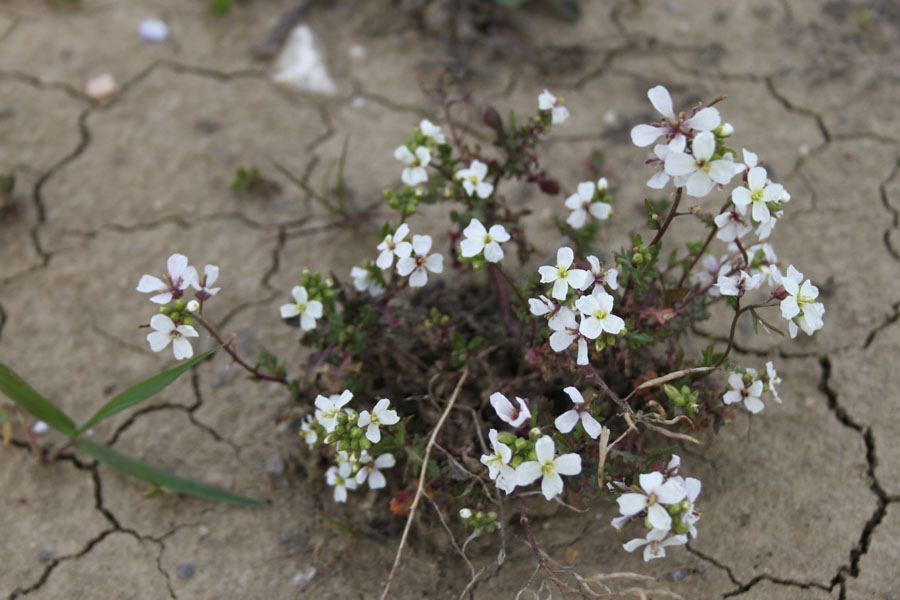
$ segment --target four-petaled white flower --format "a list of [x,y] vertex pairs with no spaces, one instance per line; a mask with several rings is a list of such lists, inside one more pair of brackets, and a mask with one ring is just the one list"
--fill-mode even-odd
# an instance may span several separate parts
[[545,89],[539,96],[538,101],[539,110],[543,111],[547,110],[551,111],[551,120],[552,124],[558,124],[562,123],[568,119],[570,115],[568,110],[562,103],[562,99],[555,96]]
[[580,333],[589,339],[596,339],[605,331],[615,335],[619,334],[625,327],[625,321],[612,313],[614,298],[601,287],[595,287],[591,295],[579,297],[576,301],[576,307],[583,315],[579,329]]
[[357,266],[351,268],[351,276],[355,289],[361,292],[366,292],[375,298],[385,291],[384,286],[374,279],[369,269]]
[[621,514],[630,517],[636,515],[646,510],[650,526],[654,529],[667,532],[671,529],[672,521],[670,514],[663,505],[671,505],[682,501],[686,496],[686,491],[679,481],[673,478],[664,481],[663,473],[655,472],[641,474],[639,478],[640,488],[643,493],[627,493],[620,496],[617,500]]
[[760,398],[763,392],[763,383],[756,376],[755,370],[748,368],[746,374],[733,372],[729,375],[728,382],[731,389],[723,395],[723,400],[726,405],[736,403],[743,402],[748,411],[755,414],[760,412],[766,407]]
[[719,273],[724,265],[728,264],[729,258],[726,254],[717,259],[713,254],[707,254],[703,259],[702,263],[704,270],[697,273],[696,276],[697,281],[701,287],[705,287],[709,286],[708,291],[711,297],[717,297],[721,295],[718,289],[714,283],[718,278]]
[[352,465],[348,462],[340,462],[338,466],[332,466],[326,472],[326,478],[328,485],[334,486],[333,498],[337,502],[345,503],[347,499],[347,490],[355,490],[357,487],[357,482],[352,476]]
[[360,468],[355,477],[356,484],[362,485],[366,481],[370,489],[380,489],[386,487],[386,480],[381,470],[391,468],[396,464],[395,457],[389,453],[382,454],[373,460],[367,451],[363,451],[360,456],[358,463]]
[[719,293],[724,296],[742,296],[745,291],[756,289],[761,284],[761,274],[757,273],[751,277],[746,271],[742,270],[737,273],[728,276],[723,270],[719,273],[717,281],[714,287],[718,289]]
[[597,283],[604,285],[615,291],[618,287],[617,280],[618,271],[614,269],[603,270],[602,264],[596,256],[590,255],[586,257],[590,266],[590,270],[581,287],[581,291],[585,291],[593,285]]
[[316,418],[326,432],[333,432],[336,425],[336,418],[344,406],[353,398],[353,394],[348,390],[344,390],[341,395],[337,397],[333,396],[329,398],[319,395],[315,400],[315,405],[318,410],[316,414]]
[[708,130],[695,136],[692,142],[692,155],[681,152],[672,151],[665,157],[665,172],[671,176],[678,176],[687,177],[686,188],[688,195],[699,198],[706,196],[716,184],[727,185],[735,173],[735,165],[733,161],[724,158],[712,160],[716,147],[715,135]]
[[440,274],[443,270],[443,256],[437,253],[429,255],[433,239],[427,235],[414,235],[411,248],[413,255],[399,258],[397,262],[397,273],[402,276],[409,276],[409,288],[416,288],[426,286],[428,277],[427,271]]
[[153,352],[159,352],[172,343],[175,358],[179,360],[189,358],[193,355],[193,349],[186,337],[199,337],[198,332],[191,326],[184,324],[176,326],[170,317],[162,314],[155,314],[150,321],[150,327],[155,330],[146,336]]
[[499,392],[495,392],[490,397],[490,402],[497,414],[499,418],[513,427],[517,428],[527,422],[531,417],[531,413],[524,398],[515,397],[519,407],[517,408],[510,402],[506,396]]
[[462,181],[462,184],[468,196],[475,194],[480,198],[485,199],[489,197],[493,191],[493,185],[484,181],[488,168],[486,164],[478,160],[473,160],[468,168],[457,171],[454,178]]
[[574,453],[564,454],[556,458],[554,442],[550,436],[542,436],[535,444],[536,461],[525,461],[516,468],[516,481],[517,485],[525,486],[529,485],[539,478],[542,478],[542,493],[548,501],[563,492],[563,482],[560,475],[578,475],[581,471],[581,456]]
[[752,226],[744,221],[740,212],[735,208],[734,210],[729,210],[715,217],[714,221],[718,229],[715,236],[723,242],[731,242],[742,237],[752,230]]
[[393,259],[395,255],[400,258],[408,256],[412,250],[412,245],[405,239],[409,232],[409,227],[406,223],[402,223],[397,228],[393,234],[386,235],[382,242],[376,248],[381,251],[376,261],[376,265],[383,270],[389,269],[393,263]]
[[570,309],[563,306],[557,312],[548,322],[549,327],[554,331],[549,338],[549,343],[554,352],[561,352],[569,348],[577,339],[577,358],[576,362],[579,366],[589,364],[587,343],[585,338],[580,332],[580,328],[574,312]]
[[377,443],[381,440],[380,425],[392,425],[398,423],[400,419],[396,411],[389,409],[390,400],[386,398],[382,398],[375,406],[370,414],[366,409],[360,413],[357,424],[360,428],[366,428],[366,438],[373,443]]
[[314,415],[307,415],[300,427],[300,435],[311,449],[318,440],[318,433],[315,426],[317,423],[313,416]]
[[622,546],[627,552],[631,552],[644,545],[643,559],[647,562],[655,558],[662,558],[666,556],[665,548],[670,546],[687,544],[688,538],[684,534],[667,537],[668,531],[654,529],[648,532],[646,539],[640,538],[633,539]]
[[592,439],[596,439],[602,432],[602,425],[595,419],[587,408],[583,406],[585,402],[582,395],[574,386],[569,386],[563,390],[571,399],[575,406],[573,408],[557,417],[554,422],[557,429],[562,433],[570,433],[580,419],[585,431]]
[[[596,187],[594,182],[580,182],[577,187],[577,192],[569,197],[565,202],[565,206],[572,211],[566,221],[569,225],[575,229],[579,229],[584,226],[589,214],[599,220],[603,220],[608,219],[612,211],[612,207],[609,203],[601,201],[594,202],[595,191]],[[605,184],[605,179],[601,179],[600,182]]]
[[485,260],[494,263],[499,262],[505,256],[500,244],[507,241],[511,238],[503,226],[499,224],[492,225],[490,230],[486,230],[483,224],[474,217],[463,231],[465,238],[460,244],[461,256],[468,258],[473,257],[483,251]]
[[782,315],[789,323],[789,333],[792,338],[797,337],[798,327],[810,336],[824,325],[822,317],[825,311],[823,303],[813,302],[818,296],[818,290],[809,280],[803,281],[803,275],[797,269],[790,265],[785,276],[781,277],[781,283],[788,295],[780,303]]
[[748,206],[751,207],[751,215],[754,221],[761,223],[767,223],[771,217],[770,210],[766,204],[781,201],[784,196],[784,189],[781,185],[768,182],[766,170],[761,167],[752,167],[747,174],[747,186],[738,186],[732,192],[732,200],[734,204],[742,214],[746,213]]
[[197,298],[204,301],[219,292],[221,288],[211,288],[217,279],[219,274],[219,266],[207,264],[204,268],[204,275],[202,279],[195,277],[192,283],[193,287],[198,290],[196,294]]
[[431,158],[431,154],[428,148],[424,146],[420,146],[416,148],[414,154],[405,144],[398,147],[394,153],[394,157],[407,165],[403,170],[401,176],[401,180],[406,184],[410,186],[415,186],[428,180],[428,176],[426,168],[430,163]]
[[776,389],[776,384],[780,384],[782,380],[777,374],[772,361],[768,361],[766,364],[766,374],[767,380],[766,385],[771,392],[778,403],[783,403]]
[[301,329],[308,331],[316,328],[316,320],[322,317],[323,311],[323,306],[321,302],[317,300],[309,300],[308,291],[302,286],[294,286],[291,293],[295,300],[295,304],[285,304],[280,307],[281,318],[286,319],[299,316]]
[[664,86],[659,85],[648,90],[647,95],[655,109],[664,117],[659,124],[639,124],[632,128],[631,133],[632,142],[639,147],[646,147],[653,143],[662,135],[666,135],[672,141],[683,145],[685,137],[683,131],[684,127],[703,132],[710,132],[718,127],[722,120],[716,108],[710,107],[703,108],[689,118],[684,118],[683,114],[676,115],[674,111],[671,97],[668,91]]
[[180,298],[187,287],[195,284],[197,277],[196,269],[188,265],[188,260],[186,256],[177,253],[170,256],[167,261],[168,276],[167,274],[168,283],[156,277],[148,274],[142,275],[136,290],[143,293],[158,292],[149,299],[154,303],[166,304],[174,298]]
[[444,135],[441,130],[442,129],[427,119],[423,119],[419,124],[419,128],[424,137],[430,138],[437,144],[445,144],[446,140]]
[[489,477],[496,482],[497,487],[508,494],[512,492],[516,486],[516,472],[514,468],[509,465],[512,457],[512,450],[505,444],[499,441],[498,432],[494,429],[489,430],[489,436],[493,449],[494,453],[489,455],[487,454],[482,455],[480,460],[489,470]]
[[532,314],[536,316],[547,316],[547,318],[552,318],[560,306],[542,294],[537,298],[529,298],[529,309]]
[[551,296],[558,300],[565,300],[570,286],[576,290],[580,290],[588,273],[583,270],[570,268],[574,260],[574,253],[570,247],[562,247],[558,249],[556,266],[541,266],[538,270],[541,276],[541,283],[554,283]]

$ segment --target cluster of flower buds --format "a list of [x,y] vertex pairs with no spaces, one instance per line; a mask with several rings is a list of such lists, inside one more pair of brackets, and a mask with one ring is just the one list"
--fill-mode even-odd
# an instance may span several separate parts
[[495,511],[481,512],[483,511],[474,511],[467,507],[465,507],[459,510],[458,514],[464,525],[475,530],[482,530],[492,534],[500,525],[497,519],[498,515]]
[[694,505],[701,490],[701,483],[698,479],[679,476],[680,456],[673,455],[665,470],[641,474],[638,485],[627,486],[623,481],[609,484],[611,491],[621,493],[617,500],[621,515],[610,522],[619,531],[630,521],[640,519],[647,530],[646,537],[633,539],[622,546],[629,552],[643,546],[645,561],[666,556],[665,547],[686,544],[689,536],[696,538],[697,534],[696,524],[701,516]]
[[[177,253],[170,256],[167,261],[167,272],[163,279],[147,274],[142,276],[136,289],[143,293],[152,293],[150,301],[160,305],[159,312],[151,318],[149,325],[154,331],[146,336],[153,352],[163,351],[171,342],[175,358],[179,360],[193,357],[193,349],[187,338],[199,336],[193,326],[195,318],[202,311],[203,303],[219,292],[220,288],[211,288],[218,277],[219,268],[214,265],[205,265],[203,277],[199,276],[197,269],[189,264],[186,256]],[[194,299],[187,301],[183,297],[191,286],[195,290]]]

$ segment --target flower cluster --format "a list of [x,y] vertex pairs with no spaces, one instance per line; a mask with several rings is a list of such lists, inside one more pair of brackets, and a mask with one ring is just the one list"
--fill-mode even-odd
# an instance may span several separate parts
[[[204,275],[200,277],[196,268],[189,265],[186,256],[177,253],[170,256],[167,261],[167,272],[163,279],[149,274],[142,275],[135,290],[144,293],[152,293],[151,302],[161,305],[158,313],[151,318],[149,325],[154,331],[146,336],[153,352],[160,352],[171,343],[175,358],[179,360],[193,357],[193,348],[187,338],[200,336],[193,326],[196,318],[201,314],[204,303],[219,292],[220,288],[211,287],[218,279],[219,267],[207,264],[204,268]],[[195,289],[193,300],[187,301],[183,298],[190,287]]]

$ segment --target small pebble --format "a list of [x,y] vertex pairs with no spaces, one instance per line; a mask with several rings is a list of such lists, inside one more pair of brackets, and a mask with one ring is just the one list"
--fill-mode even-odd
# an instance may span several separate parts
[[304,587],[312,580],[316,573],[316,568],[311,566],[299,572],[293,577],[292,582],[293,583],[302,589]]
[[40,563],[46,563],[50,561],[54,558],[54,553],[50,551],[46,550],[39,551],[37,557]]
[[176,574],[180,579],[185,580],[190,578],[194,575],[195,571],[194,565],[188,562],[184,562],[176,565]]
[[365,98],[361,96],[355,96],[351,101],[351,106],[356,109],[359,109],[365,106],[366,102]]
[[115,94],[118,90],[118,86],[115,79],[111,73],[104,73],[96,77],[89,79],[85,88],[85,93],[94,100],[101,100],[107,98]]
[[282,474],[284,470],[284,466],[281,458],[278,454],[274,454],[269,457],[265,460],[264,468],[266,472],[272,475],[278,475]]
[[49,429],[49,427],[46,423],[42,421],[38,421],[33,425],[32,430],[33,433],[39,435],[46,433]]
[[146,41],[155,42],[163,41],[167,39],[169,32],[168,27],[165,22],[159,19],[146,19],[139,24],[139,33],[142,39]]

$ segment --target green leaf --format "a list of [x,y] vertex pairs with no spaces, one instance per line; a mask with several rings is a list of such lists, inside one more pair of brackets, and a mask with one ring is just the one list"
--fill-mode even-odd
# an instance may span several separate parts
[[151,397],[159,392],[188,370],[217,351],[222,346],[218,346],[206,352],[179,366],[154,376],[132,387],[118,395],[101,408],[91,419],[75,433],[79,435],[91,427],[111,416],[141,402],[146,399]]
[[15,403],[20,406],[37,419],[45,423],[70,438],[75,435],[75,424],[72,419],[40,394],[8,367],[0,362],[0,390]]
[[242,506],[249,506],[256,507],[265,505],[261,501],[231,493],[225,490],[205,484],[173,474],[121,453],[107,446],[88,439],[82,439],[77,442],[78,449],[114,469],[155,486],[177,493]]

